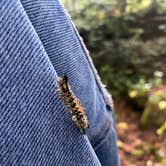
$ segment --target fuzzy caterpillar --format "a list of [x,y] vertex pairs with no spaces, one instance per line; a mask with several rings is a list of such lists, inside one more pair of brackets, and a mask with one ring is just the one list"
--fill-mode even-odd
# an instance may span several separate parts
[[63,101],[64,103],[67,107],[71,115],[72,119],[76,125],[84,135],[86,130],[89,127],[88,122],[88,120],[85,113],[84,108],[81,103],[79,99],[76,97],[72,91],[68,82],[68,78],[66,74],[63,78],[59,77],[58,76],[57,81],[59,85],[58,89],[56,91],[59,95]]

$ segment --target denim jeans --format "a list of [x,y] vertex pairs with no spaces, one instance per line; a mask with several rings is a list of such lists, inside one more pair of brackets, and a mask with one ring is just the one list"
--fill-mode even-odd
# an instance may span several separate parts
[[[91,59],[73,23],[61,4],[58,0],[1,0],[1,13],[2,21],[0,24],[1,37],[0,35],[0,129],[0,166],[61,166],[65,165],[70,166],[120,166],[117,152],[115,123],[113,118],[114,114],[112,110],[111,98],[101,82],[94,67]],[[80,131],[72,121],[69,112],[56,92],[58,86],[56,80],[58,76],[63,76],[64,74],[68,75],[70,85],[74,93],[80,100],[85,109],[89,122],[89,128],[86,135],[82,135]]]

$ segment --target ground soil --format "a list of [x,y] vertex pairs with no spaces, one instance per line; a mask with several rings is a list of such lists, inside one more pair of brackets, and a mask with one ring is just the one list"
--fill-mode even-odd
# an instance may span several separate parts
[[156,130],[156,128],[152,127],[148,129],[144,130],[141,129],[140,124],[140,119],[141,113],[137,111],[130,107],[122,101],[115,101],[115,107],[117,118],[118,143],[119,148],[119,152],[121,160],[122,166],[166,166],[166,134],[160,135],[162,136],[157,135]]

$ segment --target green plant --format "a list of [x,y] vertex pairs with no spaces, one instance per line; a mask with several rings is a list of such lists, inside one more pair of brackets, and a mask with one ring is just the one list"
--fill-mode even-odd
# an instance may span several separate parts
[[162,63],[160,59],[166,54],[166,50],[165,48],[166,42],[166,38],[158,38],[154,40],[146,41],[143,40],[139,37],[146,31],[140,27],[134,27],[130,25],[136,23],[137,19],[136,15],[125,13],[121,15],[116,15],[114,12],[115,4],[107,3],[109,1],[105,1],[102,3],[92,1],[91,3],[87,3],[78,10],[71,11],[72,16],[78,28],[80,33],[84,40],[89,50],[94,61],[95,65],[98,70],[101,77],[105,84],[107,84],[109,90],[110,90],[114,97],[118,98],[122,98],[127,95],[132,86],[138,83],[142,79],[148,81],[156,70],[161,70]]
[[[149,99],[150,94],[152,90],[161,86],[162,82],[163,73],[160,71],[155,71],[154,74],[153,78],[150,78],[148,81],[144,78],[143,77],[139,79],[139,81],[135,84],[131,85],[130,89],[128,93],[130,100],[134,104],[143,109],[144,109],[145,105],[146,107],[147,102]],[[159,96],[155,95],[153,96],[159,98],[157,97]]]

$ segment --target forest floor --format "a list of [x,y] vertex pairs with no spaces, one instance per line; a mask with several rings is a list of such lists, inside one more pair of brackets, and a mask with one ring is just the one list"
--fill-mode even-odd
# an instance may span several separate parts
[[117,124],[118,140],[119,152],[121,160],[122,166],[166,166],[166,133],[160,136],[156,134],[156,128],[150,128],[146,130],[142,130],[139,123],[141,114],[137,111],[135,111],[122,101],[115,101],[115,107],[117,118]]

